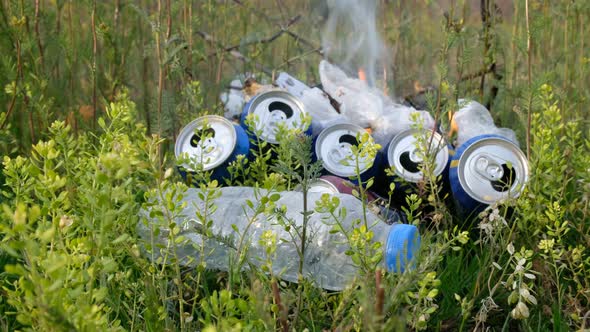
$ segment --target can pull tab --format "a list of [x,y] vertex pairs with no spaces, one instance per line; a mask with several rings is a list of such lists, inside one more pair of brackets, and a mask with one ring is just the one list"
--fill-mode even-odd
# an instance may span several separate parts
[[328,154],[330,159],[335,163],[339,163],[345,159],[351,157],[353,154],[352,150],[352,146],[357,146],[360,144],[354,135],[348,134],[343,134],[338,139],[338,144],[334,148],[330,150]]
[[222,153],[223,149],[222,145],[218,144],[216,140],[212,137],[202,140],[197,149],[200,155],[209,159],[210,158],[211,160],[204,160],[204,162],[209,162],[212,160],[216,160]]
[[213,128],[201,128],[194,133],[190,140],[190,145],[196,149],[196,154],[202,158],[203,157],[208,158],[203,160],[203,162],[207,163],[219,157],[223,153],[223,149],[222,145],[217,143],[215,139],[216,133]]
[[278,110],[273,110],[275,111],[270,112],[266,120],[261,124],[265,127],[263,127],[263,131],[267,136],[271,136],[271,137],[275,135],[277,129],[281,123],[286,123],[287,116],[282,111]]
[[281,101],[275,101],[270,103],[268,107],[269,115],[266,122],[272,128],[269,130],[273,130],[278,127],[280,123],[287,123],[287,120],[291,118],[294,113],[293,108],[289,105]]
[[335,148],[331,149],[328,153],[329,157],[333,163],[340,163],[344,160],[348,158],[353,155],[352,154],[351,145],[347,143],[339,143]]
[[509,162],[485,153],[475,156],[475,171],[481,176],[488,180],[495,191],[500,192],[504,192],[510,190],[510,189],[516,180],[515,168],[509,167]]
[[270,112],[270,116],[268,122],[268,123],[273,125],[276,127],[279,123],[284,122],[287,118],[287,116],[281,111],[277,110]]
[[493,157],[487,154],[480,154],[475,158],[476,162],[475,167],[476,172],[481,176],[490,181],[497,181],[501,179],[504,173],[502,163],[498,161]]

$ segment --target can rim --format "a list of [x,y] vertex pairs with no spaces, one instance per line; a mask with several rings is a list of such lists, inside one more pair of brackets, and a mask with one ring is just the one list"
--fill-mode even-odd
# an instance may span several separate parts
[[[322,160],[324,168],[331,173],[337,176],[342,177],[348,177],[357,175],[355,174],[349,174],[341,171],[336,167],[330,163],[326,163],[325,159],[322,155],[321,147],[326,137],[336,130],[349,130],[354,131],[358,134],[362,134],[366,131],[361,127],[351,123],[339,123],[331,126],[327,127],[320,132],[315,143],[315,149],[318,160]],[[360,170],[361,174],[370,169],[375,160],[373,162],[369,162],[366,167]]]
[[[260,93],[253,97],[248,106],[247,113],[250,114],[260,103],[268,98],[276,97],[277,98],[284,98],[295,104],[301,113],[306,114],[305,108],[302,102],[294,95],[286,91],[278,89],[274,89]],[[272,135],[272,137],[263,133],[260,137],[265,141],[272,144],[278,144],[278,140],[276,139],[276,135]],[[303,129],[303,121],[297,126],[301,129]]]
[[[469,144],[461,154],[457,166],[458,179],[461,186],[471,198],[481,203],[488,205],[492,204],[502,199],[509,198],[518,198],[522,193],[529,178],[529,166],[527,158],[517,145],[506,138],[497,136],[480,138],[472,143],[467,142],[463,144]],[[517,172],[515,182],[508,191],[502,192],[507,194],[498,199],[495,199],[489,195],[484,195],[480,194],[473,190],[465,178],[465,169],[467,166],[467,161],[473,152],[482,145],[487,145],[489,144],[498,145],[508,149],[511,153],[512,152],[522,168],[522,177],[519,177]],[[486,196],[491,198],[486,200]]]
[[[190,122],[185,126],[183,127],[178,136],[175,143],[175,157],[178,159],[183,152],[182,149],[182,144],[190,134],[189,140],[193,135],[195,130],[201,128],[204,123],[209,123],[215,122],[220,123],[228,128],[231,128],[230,133],[230,145],[227,153],[223,153],[225,155],[214,162],[203,167],[203,171],[208,171],[217,167],[224,163],[229,158],[233,152],[237,143],[237,135],[233,124],[225,118],[217,115],[205,115],[197,118]],[[196,171],[191,168],[184,162],[181,166],[191,171]]]
[[[339,193],[338,189],[334,184],[327,180],[322,178],[316,178],[310,185],[310,187],[319,183],[321,183],[322,184],[324,188],[328,188],[333,194]],[[295,191],[302,191],[302,187],[303,186],[299,185],[295,188]]]
[[[420,132],[432,133],[435,139],[437,139],[442,145],[439,151],[436,153],[435,160],[436,165],[434,171],[435,176],[442,174],[448,163],[449,159],[449,149],[442,135],[437,132],[427,129],[418,129],[412,128],[403,131],[395,136],[390,142],[387,149],[387,162],[389,166],[397,166],[398,163],[395,157],[396,148],[401,141],[408,136],[412,137],[414,143],[415,141],[413,134]],[[410,182],[416,183],[422,180],[424,178],[422,171],[419,171],[417,176],[409,176],[408,172],[403,172],[403,167],[394,167],[394,171],[396,175]],[[438,163],[439,156],[442,156],[442,162]]]

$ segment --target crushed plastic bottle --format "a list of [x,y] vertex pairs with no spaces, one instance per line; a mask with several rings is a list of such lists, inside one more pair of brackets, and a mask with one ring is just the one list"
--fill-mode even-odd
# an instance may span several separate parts
[[[205,238],[198,230],[197,212],[203,212],[204,205],[199,196],[199,189],[191,188],[184,192],[178,204],[186,201],[186,205],[175,221],[182,229],[180,234],[188,240],[176,246],[176,253],[180,263],[184,265],[194,266],[198,261],[199,247],[203,246],[207,255],[205,259],[208,268],[228,270],[230,253],[238,247],[242,236],[248,247],[247,256],[250,263],[261,267],[266,256],[265,247],[259,242],[264,231],[269,230],[277,237],[276,252],[272,259],[274,274],[287,281],[297,282],[299,259],[297,246],[284,226],[279,224],[275,216],[260,215],[252,221],[253,212],[247,205],[248,200],[256,201],[255,189],[248,187],[220,187],[221,195],[212,202],[218,209],[209,212],[212,221],[211,232],[232,242],[230,247],[212,238]],[[303,276],[312,281],[319,287],[330,290],[343,290],[358,274],[358,268],[346,252],[351,249],[343,232],[332,232],[335,222],[329,214],[314,212],[309,219],[307,229],[308,240],[304,257]],[[383,250],[383,267],[392,272],[403,272],[411,262],[420,244],[420,236],[416,227],[412,225],[398,224],[388,225],[372,212],[367,211],[367,220],[374,235],[373,242],[381,242]],[[285,206],[287,210],[286,217],[292,221],[291,232],[303,223],[302,206],[303,193],[294,191],[279,192],[281,197],[276,202],[276,207]],[[362,203],[352,195],[344,194],[334,194],[339,198],[341,207],[346,207],[346,214],[341,221],[342,227],[348,231],[352,230],[354,220],[362,219],[363,213]],[[157,204],[148,210],[142,210],[142,219],[138,225],[138,233],[148,244],[152,237],[150,228],[157,225],[156,219],[150,218],[150,211],[164,208]],[[164,256],[168,241],[168,231],[161,229],[153,244],[152,260]],[[322,194],[309,192],[308,197],[308,210],[313,211]]]
[[362,80],[350,77],[338,67],[323,59],[319,66],[319,73],[324,90],[340,103],[341,115],[349,122],[363,127],[372,129],[375,142],[385,147],[395,135],[411,128],[416,121],[422,124],[423,128],[432,129],[435,125],[434,120],[428,111],[417,110],[412,107],[406,106],[396,102],[379,90],[368,85]]

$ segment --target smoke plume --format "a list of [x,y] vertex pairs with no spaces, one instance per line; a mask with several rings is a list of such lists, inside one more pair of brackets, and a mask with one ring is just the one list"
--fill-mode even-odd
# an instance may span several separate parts
[[364,70],[368,84],[373,87],[377,78],[377,72],[385,62],[385,47],[377,30],[376,22],[377,0],[327,0],[328,16],[322,36],[322,44],[325,54],[329,60],[336,63],[351,75],[356,75],[360,69]]

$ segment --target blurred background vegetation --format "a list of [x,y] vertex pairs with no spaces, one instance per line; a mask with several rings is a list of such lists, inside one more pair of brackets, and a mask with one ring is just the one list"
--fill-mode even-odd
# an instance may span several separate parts
[[[6,154],[17,148],[22,151],[44,135],[49,124],[56,119],[66,119],[78,130],[93,129],[96,117],[103,114],[105,105],[122,89],[127,89],[138,106],[140,119],[150,131],[172,139],[186,120],[204,112],[221,112],[219,95],[234,77],[254,76],[263,81],[271,81],[275,72],[286,71],[311,85],[319,83],[317,65],[322,58],[321,41],[322,24],[328,15],[326,1],[243,0],[173,1],[126,1],[2,0],[0,4],[0,84],[3,88],[0,98],[2,126],[17,142],[3,147]],[[380,1],[378,26],[387,45],[392,64],[384,69],[389,93],[399,97],[415,94],[415,88],[451,86],[457,97],[473,97],[490,107],[499,125],[513,127],[522,137],[527,110],[539,107],[531,93],[543,83],[550,82],[553,86],[566,120],[585,120],[590,90],[589,2],[583,1],[529,1],[527,19],[526,1],[388,1]]]

